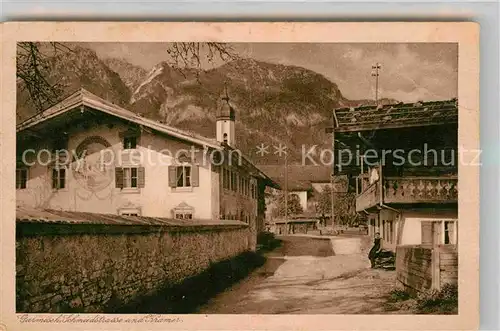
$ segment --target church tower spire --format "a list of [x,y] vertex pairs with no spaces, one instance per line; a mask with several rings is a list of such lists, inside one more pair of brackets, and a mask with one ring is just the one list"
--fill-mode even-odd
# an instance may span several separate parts
[[231,104],[228,92],[227,85],[225,84],[223,93],[220,100],[217,111],[216,120],[216,137],[218,141],[226,144],[232,147],[235,147],[235,111]]

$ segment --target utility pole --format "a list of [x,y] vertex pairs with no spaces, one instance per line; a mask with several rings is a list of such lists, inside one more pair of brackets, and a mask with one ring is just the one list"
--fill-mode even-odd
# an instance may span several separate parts
[[335,208],[334,204],[335,200],[334,183],[335,175],[335,129],[337,122],[335,110],[333,110],[332,119],[333,123],[332,127],[326,128],[325,132],[331,134],[332,136],[331,146],[332,150],[332,167],[330,185],[331,183],[331,218],[332,230],[335,226]]
[[284,182],[285,190],[285,198],[284,196],[285,202],[284,200],[285,204],[285,233],[288,234],[288,184],[287,157],[287,153],[285,150],[285,159],[284,174],[284,178],[285,184]]
[[334,112],[334,116],[332,116],[333,122],[331,136],[332,134],[332,163],[331,184],[331,219],[332,229],[335,229],[335,208],[334,204],[335,200],[334,186],[335,170],[335,129],[334,131],[335,125],[335,109]]
[[378,107],[378,94],[379,76],[379,72],[381,68],[381,65],[377,62],[376,64],[372,66],[372,71],[371,75],[375,77],[376,82],[375,93],[376,104]]

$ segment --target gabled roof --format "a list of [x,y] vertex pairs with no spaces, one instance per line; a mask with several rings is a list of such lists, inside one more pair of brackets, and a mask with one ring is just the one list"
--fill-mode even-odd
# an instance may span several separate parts
[[[231,148],[215,139],[211,139],[185,130],[181,130],[147,118],[140,116],[133,112],[123,108],[97,96],[83,88],[70,95],[70,96],[53,106],[17,125],[16,130],[17,133],[21,132],[43,122],[80,107],[84,106],[148,128],[153,130],[200,146],[204,146],[219,150],[227,150]],[[247,156],[241,155],[247,164],[256,170],[256,174],[264,179],[269,186],[275,187],[279,187],[276,183],[249,160]]]
[[458,123],[458,108],[457,99],[450,99],[452,100],[409,103],[401,103],[389,105],[369,106],[362,106],[354,108],[341,108],[334,110],[335,132],[348,132],[396,128],[415,127]]
[[102,112],[149,128],[159,132],[164,133],[173,137],[184,140],[197,145],[205,146],[217,149],[222,149],[222,145],[214,139],[207,138],[200,135],[175,128],[153,120],[139,116],[135,113],[118,106],[108,101],[101,98],[82,88],[57,104],[45,110],[39,114],[17,125],[16,130],[18,132],[25,130],[47,120],[65,113],[81,106],[86,106]]

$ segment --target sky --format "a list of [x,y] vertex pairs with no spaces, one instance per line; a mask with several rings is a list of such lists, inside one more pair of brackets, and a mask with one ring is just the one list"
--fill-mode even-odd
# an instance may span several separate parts
[[[458,44],[434,43],[405,44],[399,43],[352,43],[348,44],[332,43],[240,43],[230,44],[238,55],[267,62],[304,67],[321,74],[337,85],[344,96],[349,99],[375,99],[375,80],[372,76],[372,65],[381,64],[379,80],[379,97],[395,99],[399,101],[409,102],[450,99],[457,97],[458,71]],[[148,71],[155,65],[162,61],[168,60],[167,50],[170,44],[164,43],[89,43],[84,46],[94,49],[100,58],[112,57],[121,58]],[[204,63],[205,68],[222,65],[222,60],[211,64]]]

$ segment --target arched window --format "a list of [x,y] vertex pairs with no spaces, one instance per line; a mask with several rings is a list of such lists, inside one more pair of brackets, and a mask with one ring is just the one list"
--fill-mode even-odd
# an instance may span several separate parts
[[228,137],[227,133],[224,133],[223,136],[223,142],[227,144],[228,142]]

